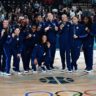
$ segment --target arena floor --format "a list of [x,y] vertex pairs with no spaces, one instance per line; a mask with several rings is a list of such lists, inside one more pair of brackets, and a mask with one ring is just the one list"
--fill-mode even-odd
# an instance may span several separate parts
[[[55,64],[54,64],[56,67],[56,69],[51,72],[45,74],[45,73],[32,74],[32,72],[31,72],[27,74],[20,75],[16,75],[16,74],[9,77],[0,76],[0,96],[96,96],[96,53],[94,50],[94,72],[93,72],[89,74],[85,72],[84,71],[85,65],[83,57],[83,56],[82,52],[79,61],[78,59],[78,64],[79,68],[78,72],[69,73],[65,72],[62,72],[60,68],[61,68],[61,64],[59,54],[57,50],[56,55]],[[22,63],[21,66],[22,68]]]

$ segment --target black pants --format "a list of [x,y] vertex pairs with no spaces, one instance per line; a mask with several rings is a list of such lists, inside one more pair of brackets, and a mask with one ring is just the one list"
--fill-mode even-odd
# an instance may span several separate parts
[[87,37],[83,43],[83,49],[84,55],[86,66],[86,68],[84,69],[88,70],[92,70],[93,68],[93,53],[94,41],[94,37],[91,37],[91,35],[88,39]]
[[32,53],[32,50],[24,50],[21,55],[22,56],[23,66],[24,70],[26,71],[30,70],[29,64],[30,64],[31,57]]
[[5,72],[5,57],[4,53],[3,48],[0,48],[0,71]]

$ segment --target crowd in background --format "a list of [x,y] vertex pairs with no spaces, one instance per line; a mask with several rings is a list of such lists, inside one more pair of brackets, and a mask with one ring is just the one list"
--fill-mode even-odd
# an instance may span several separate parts
[[[79,6],[78,7],[74,6],[66,6],[66,4],[60,4],[60,2],[59,1],[52,5],[51,3],[53,2],[48,2],[50,3],[46,2],[44,3],[43,1],[29,0],[19,0],[15,1],[17,0],[11,0],[13,1],[10,0],[6,1],[4,0],[0,2],[0,20],[5,19],[3,18],[8,18],[13,21],[17,19],[18,19],[19,16],[26,16],[26,17],[30,19],[28,20],[33,20],[35,16],[35,15],[39,13],[40,14],[44,17],[46,16],[47,12],[53,12],[55,16],[56,15],[58,18],[62,13],[66,13],[72,17],[73,16],[76,14],[77,15],[79,15],[79,18],[82,14],[85,15],[94,16],[95,14],[95,9],[85,9],[81,10],[83,9]],[[53,0],[48,0],[51,1]]]
[[[93,52],[94,38],[96,34],[96,14],[95,9],[91,9],[87,10],[87,9],[83,10],[82,8],[74,6],[70,7],[66,7],[68,6],[62,4],[57,6],[56,7],[49,4],[50,5],[45,5],[41,2],[31,0],[27,0],[26,4],[23,1],[21,5],[21,3],[16,6],[15,3],[7,6],[7,10],[5,5],[0,2],[0,74],[6,75],[9,76],[11,75],[10,71],[11,67],[11,58],[13,55],[13,67],[12,65],[13,70],[19,74],[21,74],[19,66],[20,60],[20,58],[22,58],[24,71],[26,73],[30,71],[28,70],[33,70],[33,73],[37,73],[37,67],[38,65],[38,69],[44,72],[47,70],[48,72],[53,69],[54,69],[54,59],[56,50],[57,36],[58,35],[59,35],[60,55],[61,56],[62,70],[65,70],[66,68],[69,73],[73,73],[73,70],[77,71],[78,70],[78,66],[77,61],[78,60],[80,55],[80,51],[83,45],[83,47],[85,60],[86,68],[85,67],[86,72],[91,72],[93,69]],[[32,68],[29,67],[30,61],[31,59],[31,64]],[[65,64],[65,60],[66,58],[66,62]]]

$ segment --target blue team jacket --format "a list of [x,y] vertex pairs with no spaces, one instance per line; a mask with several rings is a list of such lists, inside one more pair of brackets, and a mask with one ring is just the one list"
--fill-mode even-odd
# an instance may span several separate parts
[[5,31],[2,37],[1,38],[1,34],[3,33],[1,33],[3,29],[1,27],[0,32],[0,47],[4,47],[2,46],[4,45],[8,35],[7,31],[6,33]]
[[22,43],[22,38],[19,36],[15,36],[13,39],[12,34],[8,34],[7,38],[4,45],[4,48],[8,49],[12,52],[16,52],[18,54],[22,52],[22,46],[23,48]]
[[[59,41],[62,46],[68,48],[66,47],[71,47],[71,42],[73,35],[71,31],[71,23],[67,22],[64,26],[62,30],[59,31]],[[64,23],[60,23],[60,25],[62,24]]]
[[24,45],[26,49],[31,50],[34,48],[35,44],[38,44],[39,42],[39,35],[37,31],[35,32],[30,31],[29,34],[28,32],[25,38],[30,34],[32,35],[32,37],[24,40]]
[[87,37],[87,33],[85,32],[85,28],[82,24],[78,24],[76,25],[72,24],[71,31],[74,37],[74,34],[78,36],[78,38],[76,39],[72,38],[72,45],[81,45],[82,43],[82,39],[86,37]]
[[56,39],[57,37],[56,34],[57,36],[57,31],[55,31],[55,26],[59,27],[58,26],[58,23],[55,21],[49,22],[51,21],[47,21],[46,23],[45,21],[45,28],[49,26],[51,27],[46,33],[48,37],[49,42],[52,43],[56,43]]
[[[39,44],[35,46],[32,53],[32,62],[34,62],[34,59],[37,58],[37,59],[42,61],[43,58],[45,57],[45,58],[50,60],[51,58],[50,48],[48,48],[48,47],[42,44]],[[50,58],[50,59],[49,58]]]

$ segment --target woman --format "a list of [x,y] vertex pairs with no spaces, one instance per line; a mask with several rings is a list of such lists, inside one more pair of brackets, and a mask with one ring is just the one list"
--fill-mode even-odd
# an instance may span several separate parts
[[5,74],[3,75],[10,76],[11,75],[10,71],[11,65],[11,58],[13,54],[13,59],[14,57],[13,61],[14,59],[13,64],[14,62],[13,66],[14,68],[12,69],[16,72],[18,72],[18,74],[21,74],[19,68],[20,56],[22,49],[22,38],[20,36],[20,29],[19,28],[15,28],[14,32],[12,34],[8,34],[7,38],[5,42],[4,46],[3,50],[4,48],[5,59],[6,57],[6,63]]
[[83,49],[84,55],[86,66],[85,70],[88,72],[91,72],[93,69],[93,53],[94,39],[94,34],[93,29],[94,31],[94,24],[93,26],[91,17],[89,17],[85,16],[83,19],[83,23],[85,27],[85,32],[87,33],[87,37],[83,39]]
[[71,51],[72,65],[72,69],[76,71],[78,68],[77,63],[78,58],[79,59],[81,47],[82,47],[82,39],[86,37],[87,35],[84,31],[84,26],[83,25],[79,23],[79,21],[78,17],[74,16],[72,20],[73,23],[72,26],[71,32],[73,33],[72,46]]
[[45,67],[48,69],[46,70],[50,70],[50,65],[51,57],[50,48],[50,44],[47,40],[47,36],[45,35],[43,35],[42,38],[41,44],[36,45],[33,50],[32,55],[32,60],[31,58],[32,62],[32,65],[33,73],[37,73],[36,65],[38,64],[38,66],[42,68],[42,71],[45,71]]

